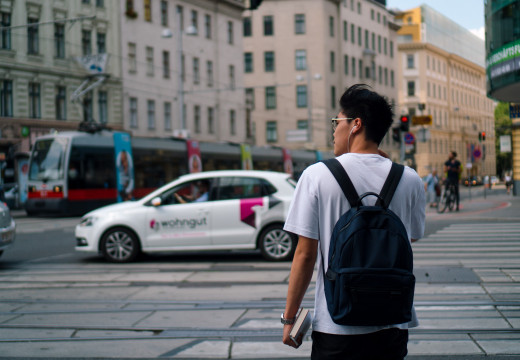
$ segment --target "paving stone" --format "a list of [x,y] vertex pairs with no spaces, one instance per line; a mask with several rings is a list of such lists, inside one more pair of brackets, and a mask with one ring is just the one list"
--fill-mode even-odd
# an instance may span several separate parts
[[51,326],[56,325],[73,326],[98,326],[102,327],[107,326],[131,326],[137,322],[150,314],[150,312],[136,312],[114,313],[91,313],[85,314],[79,313],[57,314],[29,314],[20,316],[8,321],[5,321],[4,324],[14,325],[12,324],[23,325],[35,324]]
[[282,282],[286,280],[287,276],[286,272],[274,271],[267,271],[263,271],[245,272],[236,271],[238,272],[221,272],[217,271],[209,272],[198,272],[190,276],[187,281],[191,282],[202,281],[209,281],[230,282],[266,282],[270,283],[275,282]]
[[304,341],[302,345],[297,349],[285,345],[281,341],[277,342],[234,342],[232,348],[232,359],[249,359],[260,358],[264,359],[273,358],[279,358],[279,359],[295,357],[309,358],[310,356],[312,344],[310,341]]
[[150,331],[119,331],[113,330],[109,331],[99,330],[80,330],[74,333],[74,338],[88,338],[111,337],[145,337],[150,336],[148,337],[154,336],[154,332]]
[[15,328],[0,328],[0,339],[43,339],[66,338],[71,338],[75,330],[73,329],[37,329]]
[[201,359],[202,358],[207,359],[216,358],[227,359],[229,355],[231,343],[230,341],[205,341],[201,342],[198,342],[193,346],[186,349],[178,352],[172,357]]
[[240,309],[238,310],[195,310],[165,311],[158,311],[134,324],[136,328],[164,327],[201,328],[208,329],[229,328],[245,310]]
[[493,340],[482,340],[477,342],[484,350],[488,354],[516,354],[516,355],[520,354],[520,341]]
[[408,355],[426,355],[430,354],[441,355],[466,355],[470,354],[472,355],[483,354],[477,345],[472,341],[433,341],[423,340],[419,341],[411,340],[408,344]]
[[506,329],[510,328],[506,321],[501,318],[474,319],[468,318],[447,319],[443,318],[433,319],[424,319],[419,318],[419,322],[420,324],[419,328],[424,329]]

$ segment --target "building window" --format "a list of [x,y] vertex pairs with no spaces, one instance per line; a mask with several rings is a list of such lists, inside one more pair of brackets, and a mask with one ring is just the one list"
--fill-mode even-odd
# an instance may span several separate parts
[[102,123],[107,123],[108,118],[107,93],[106,91],[99,91],[98,94],[98,100],[99,118],[99,122]]
[[144,17],[145,21],[150,22],[152,22],[152,17],[151,4],[151,0],[144,0]]
[[298,108],[302,108],[307,107],[307,86],[305,85],[298,85],[296,88],[296,92],[297,106]]
[[195,105],[194,108],[194,129],[195,133],[200,133],[201,131],[201,127],[200,120],[201,116],[200,111],[200,107],[199,105]]
[[146,55],[147,71],[147,75],[149,76],[153,76],[154,74],[154,62],[153,47],[146,46]]
[[41,101],[40,92],[40,84],[38,83],[29,83],[29,117],[32,118],[41,118],[40,105]]
[[82,41],[81,39],[82,46],[82,50],[83,56],[90,55],[92,54],[92,52],[91,31],[89,30],[82,30]]
[[212,37],[211,21],[211,17],[209,14],[205,14],[205,22],[204,20],[205,26],[205,35],[206,39],[211,39]]
[[245,90],[246,104],[246,108],[251,109],[249,110],[254,110],[255,106],[254,88],[246,88]]
[[371,42],[373,52],[374,50],[375,52],[375,33],[372,33]]
[[64,59],[65,57],[65,26],[62,24],[55,24],[54,29],[55,56],[57,58]]
[[59,120],[66,120],[66,88],[63,86],[57,86],[56,88],[55,105],[56,119]]
[[171,112],[171,103],[169,102],[164,102],[164,129],[166,130],[170,130],[172,129]]
[[136,128],[138,127],[138,123],[137,121],[138,117],[137,110],[137,98],[133,97],[132,96],[129,100],[130,112],[130,127],[132,128]]
[[415,82],[413,81],[408,81],[407,84],[407,95],[410,96],[415,96]]
[[153,100],[148,100],[147,103],[147,115],[148,125],[148,129],[155,129],[155,101]]
[[344,71],[345,75],[348,75],[349,71],[349,57],[348,55],[344,55]]
[[394,72],[395,71],[391,70],[390,75],[391,87],[393,88],[395,86],[394,79]]
[[383,70],[381,66],[379,66],[378,69],[378,79],[380,84],[384,83],[383,82]]
[[267,121],[266,124],[266,141],[269,142],[276,142],[277,140],[277,122],[275,121]]
[[136,52],[136,44],[134,43],[128,43],[128,58],[129,72],[135,72],[137,71]]
[[330,53],[330,70],[333,74],[335,71],[335,54],[332,50]]
[[356,60],[353,56],[352,59],[352,76],[354,76],[355,78],[356,74]]
[[370,48],[369,43],[369,31],[367,30],[365,30],[365,48],[368,49]]
[[247,73],[252,73],[253,71],[253,55],[251,52],[248,52],[244,53],[244,72]]
[[308,128],[308,120],[297,120],[297,129],[302,130],[307,130]]
[[266,109],[276,109],[276,89],[274,86],[270,86],[265,88],[265,105]]
[[104,0],[96,0],[96,7],[103,8],[104,6]]
[[198,29],[198,12],[196,10],[192,10],[191,13],[191,26],[192,26],[196,29]]
[[107,34],[98,32],[97,35],[97,44],[98,54],[102,54],[106,53],[106,35]]
[[84,96],[83,99],[83,120],[86,121],[92,121],[93,119],[93,110],[92,91],[88,91]]
[[[30,25],[27,27],[28,45],[28,54],[38,54],[39,52],[39,26],[37,25]],[[28,23],[30,24],[34,23],[38,23],[39,20],[36,18],[28,18]]]
[[264,58],[265,72],[274,72],[275,68],[275,57],[274,52],[270,51],[266,51],[268,52],[264,52]]
[[348,41],[348,26],[347,21],[343,21],[343,35],[344,41]]
[[200,82],[200,73],[199,58],[195,57],[193,59],[193,83],[195,84],[199,84]]
[[184,15],[183,6],[179,5],[177,5],[176,8],[176,12],[178,16],[178,30],[182,32],[185,28],[184,23]]
[[295,34],[305,34],[306,32],[305,14],[295,14],[294,21],[296,22],[294,23],[295,29]]
[[161,0],[160,4],[161,14],[161,25],[165,27],[168,27],[168,2],[165,0]]
[[335,36],[334,33],[334,18],[335,17],[331,16],[329,18],[329,33],[330,37],[334,37]]
[[388,86],[388,70],[386,67],[384,70],[384,80],[385,86]]
[[414,55],[412,54],[408,54],[407,57],[407,67],[408,69],[412,69],[415,68],[414,61]]
[[170,78],[170,60],[169,51],[163,51],[162,55],[163,65],[163,77],[166,78]]
[[9,117],[13,117],[13,86],[11,80],[4,80],[0,82],[0,116]]
[[232,135],[236,135],[236,114],[235,110],[230,110],[230,125],[229,123],[230,129],[230,134]]
[[228,43],[228,44],[233,45],[234,43],[234,38],[233,23],[232,21],[228,21],[227,24]]
[[392,59],[394,55],[393,46],[393,41],[390,41],[389,48],[390,46],[390,56]]
[[4,27],[3,28],[0,32],[0,48],[3,49],[11,49],[11,31],[9,28],[11,25],[11,14],[6,12],[0,12],[0,27]]
[[372,8],[370,12],[371,14],[371,20],[375,20],[375,13],[373,9]]
[[207,112],[208,110],[207,120],[208,118],[208,133],[213,134],[214,132],[214,110],[212,107],[208,107]]
[[207,67],[207,85],[208,87],[212,87],[213,85],[213,62],[211,61],[207,61],[206,65]]
[[361,46],[362,46],[362,31],[361,27],[358,27],[358,45]]
[[355,25],[353,24],[351,24],[351,28],[350,32],[351,42],[353,44],[355,44]]
[[378,35],[378,53],[381,54],[382,50],[382,39],[380,35]]
[[359,59],[358,64],[359,62],[358,69],[360,71],[358,71],[360,79],[364,78],[363,77],[363,68],[364,70],[363,64],[363,60],[361,59]]
[[264,32],[264,36],[270,36],[274,35],[274,29],[273,16],[264,16],[263,19]]
[[387,38],[384,38],[383,42],[384,46],[384,55],[387,55],[388,50],[387,47],[388,47]]
[[295,53],[295,66],[296,70],[305,70],[307,69],[306,58],[306,50],[296,50]]
[[331,108],[334,109],[336,108],[336,88],[335,86],[331,86]]
[[229,65],[229,77],[230,89],[235,89],[236,84],[235,73],[235,69],[234,65]]
[[357,10],[358,14],[361,14],[362,13],[361,8],[361,4],[359,1],[357,4]]
[[243,35],[244,37],[248,37],[252,36],[252,28],[251,17],[247,17],[243,18]]

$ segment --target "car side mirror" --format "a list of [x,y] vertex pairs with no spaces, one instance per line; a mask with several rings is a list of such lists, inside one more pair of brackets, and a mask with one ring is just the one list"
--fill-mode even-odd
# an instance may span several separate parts
[[156,207],[161,205],[162,203],[162,202],[160,197],[156,197],[151,200],[151,204]]

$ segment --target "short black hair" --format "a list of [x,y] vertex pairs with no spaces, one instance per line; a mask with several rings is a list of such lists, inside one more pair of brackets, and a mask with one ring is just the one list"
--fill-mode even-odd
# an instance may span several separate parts
[[455,151],[451,151],[451,152],[455,158],[456,156],[457,158],[457,153]]
[[366,140],[373,141],[379,145],[391,126],[393,121],[393,112],[392,107],[389,103],[386,98],[371,90],[370,86],[365,84],[355,84],[346,90],[341,97],[339,103],[343,113],[350,118],[360,118],[365,128]]

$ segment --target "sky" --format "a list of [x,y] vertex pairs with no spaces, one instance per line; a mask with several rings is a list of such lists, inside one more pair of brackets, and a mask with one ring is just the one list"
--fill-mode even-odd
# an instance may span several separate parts
[[419,6],[425,4],[467,29],[471,31],[476,35],[483,39],[485,31],[484,22],[484,0],[386,0],[387,6],[389,9],[396,8],[402,10],[408,10]]

